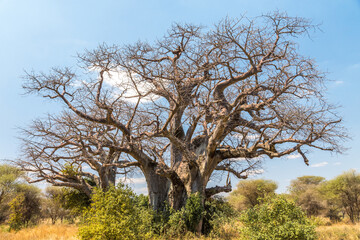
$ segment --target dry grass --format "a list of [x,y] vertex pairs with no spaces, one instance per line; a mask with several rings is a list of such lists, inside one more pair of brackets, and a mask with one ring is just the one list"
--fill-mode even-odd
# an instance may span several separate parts
[[320,226],[316,228],[316,230],[318,234],[319,240],[360,240],[360,224],[353,225],[351,224],[333,224],[335,225],[327,226]]
[[17,232],[11,231],[13,232],[7,232],[4,226],[0,231],[0,239],[13,240],[78,240],[79,238],[77,237],[78,229],[75,225],[58,224],[56,225],[42,224],[32,228],[23,229]]
[[[32,228],[23,229],[17,232],[6,232],[7,226],[0,226],[0,239],[13,240],[80,240],[77,236],[78,228],[74,225],[58,224],[54,225],[48,224],[42,224]],[[318,234],[319,240],[360,240],[360,224],[355,225],[347,224],[335,224],[330,226],[320,226],[316,228]],[[226,224],[219,229],[218,239],[241,239],[239,233],[240,223],[234,222],[230,224]],[[202,239],[200,240],[216,239],[216,237],[213,238],[204,236],[197,238],[193,235],[184,236],[180,239]]]

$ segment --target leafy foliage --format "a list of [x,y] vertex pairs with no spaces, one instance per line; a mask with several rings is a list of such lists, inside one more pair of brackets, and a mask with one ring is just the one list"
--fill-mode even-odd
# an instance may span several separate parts
[[85,193],[78,191],[80,190],[69,188],[62,188],[61,199],[62,207],[70,211],[73,216],[79,216],[86,208],[90,206],[91,200]]
[[44,217],[48,217],[52,219],[52,224],[55,224],[57,219],[61,219],[62,222],[64,218],[69,218],[70,214],[70,210],[64,208],[63,197],[63,192],[64,194],[63,188],[55,187],[47,187],[45,191],[45,197],[43,200],[42,205],[42,209],[44,216]]
[[10,217],[9,221],[10,229],[18,230],[23,227],[27,227],[31,222],[35,223],[40,215],[40,190],[36,187],[24,184],[19,186],[18,194],[13,198],[9,204],[10,208]]
[[322,188],[322,192],[326,195],[328,203],[332,208],[328,208],[334,212],[327,213],[329,214],[332,213],[332,215],[336,216],[336,210],[339,210],[339,208],[342,208],[350,218],[351,222],[356,222],[360,221],[360,174],[353,170],[349,170],[351,171],[346,172],[327,182]]
[[8,204],[14,196],[16,192],[17,187],[20,183],[20,181],[19,180],[23,173],[17,168],[9,165],[3,164],[4,165],[0,165],[0,223],[5,221],[8,217],[9,213],[9,206]]
[[300,206],[305,213],[309,216],[318,216],[323,213],[326,207],[326,203],[323,196],[320,191],[320,186],[325,182],[325,178],[318,176],[303,176],[291,181],[289,188],[290,194],[293,198],[298,206]]
[[82,224],[79,230],[79,233],[82,239],[104,240],[105,239],[113,240],[138,239],[146,239],[151,237],[151,213],[144,208],[139,208],[136,203],[136,195],[129,188],[119,184],[118,187],[111,186],[106,192],[100,189],[96,189],[93,195],[91,206],[84,214]]
[[178,211],[171,210],[171,214],[169,218],[168,225],[169,231],[168,229],[168,234],[172,236],[178,236],[187,232],[188,231],[193,232],[197,232],[200,222],[205,214],[205,211],[203,203],[203,198],[199,193],[195,193],[190,195],[186,202],[185,207]]
[[237,189],[232,192],[229,198],[230,204],[235,207],[239,211],[248,209],[257,205],[261,202],[262,199],[269,195],[274,195],[277,188],[277,184],[271,180],[258,179],[254,180],[245,180],[238,182]]
[[299,207],[296,206],[294,202],[287,200],[283,197],[276,197],[266,201],[264,203],[246,211],[241,217],[244,227],[242,232],[247,239],[254,240],[311,240],[316,238],[314,227],[306,217]]
[[237,212],[233,209],[231,205],[222,198],[220,197],[215,197],[210,199],[205,202],[205,213],[203,225],[203,233],[207,235],[207,234],[211,234],[211,236],[218,236],[222,234],[221,231],[221,227],[226,223],[230,222],[237,214]]

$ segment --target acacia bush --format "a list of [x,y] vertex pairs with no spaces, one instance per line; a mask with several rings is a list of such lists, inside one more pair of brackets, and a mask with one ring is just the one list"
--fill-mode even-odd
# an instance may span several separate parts
[[304,212],[293,202],[281,196],[278,196],[267,200],[262,204],[256,206],[244,212],[241,218],[244,225],[242,229],[242,233],[245,239],[254,240],[311,240],[316,239],[315,227],[307,218]]
[[288,188],[291,196],[294,200],[297,205],[301,207],[302,210],[306,213],[308,217],[312,216],[312,217],[324,215],[324,212],[326,212],[326,201],[324,195],[320,191],[320,187],[326,182],[324,177],[318,176],[301,176],[292,181]]
[[246,210],[257,205],[267,196],[271,196],[275,195],[275,190],[278,188],[277,183],[271,180],[259,179],[252,180],[243,180],[238,183],[236,189],[230,193],[229,202],[236,210],[241,211]]
[[360,222],[360,173],[359,173],[352,169],[323,184],[321,191],[326,197],[328,208],[327,216],[334,220],[342,219],[340,218],[342,212],[343,218],[346,213],[352,223]]
[[89,240],[111,240],[142,239],[148,239],[152,237],[151,224],[152,215],[148,209],[139,207],[136,203],[136,196],[130,188],[120,184],[117,187],[111,186],[106,192],[101,189],[96,189],[92,197],[92,201],[91,205],[84,213],[81,226],[79,229],[79,234],[82,239]]

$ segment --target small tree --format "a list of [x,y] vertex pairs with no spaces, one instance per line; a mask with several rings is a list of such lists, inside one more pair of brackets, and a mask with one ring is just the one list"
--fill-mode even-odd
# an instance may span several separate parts
[[275,182],[271,180],[258,179],[256,180],[244,180],[239,182],[236,189],[230,194],[229,201],[237,210],[244,210],[255,206],[259,204],[261,200],[268,195],[273,195],[278,186]]
[[43,213],[45,217],[47,217],[51,218],[52,224],[55,224],[57,219],[61,219],[61,223],[65,217],[70,214],[70,210],[68,210],[64,208],[64,204],[62,201],[64,192],[62,188],[56,187],[47,187],[45,191],[45,199],[43,199],[42,208]]
[[244,224],[243,233],[246,239],[253,240],[311,240],[316,239],[315,226],[312,225],[300,208],[296,206],[294,202],[287,200],[283,197],[278,197],[268,200],[264,203],[246,211],[242,216],[242,221]]
[[22,176],[22,172],[17,168],[9,165],[3,164],[4,165],[0,165],[0,223],[5,221],[8,218],[9,214],[9,208],[8,204],[11,199],[14,195],[16,191],[17,187],[20,182],[20,177]]
[[327,182],[322,189],[326,194],[328,202],[334,205],[337,203],[344,211],[348,215],[350,219],[353,223],[360,221],[360,174],[354,170],[350,170],[338,176],[334,179]]
[[320,192],[319,189],[320,184],[324,182],[325,178],[318,176],[303,176],[291,181],[289,188],[290,194],[294,199],[297,205],[301,207],[303,211],[305,211],[308,216],[316,216],[322,213],[326,206],[324,198]]
[[289,187],[289,190],[291,194],[298,194],[305,191],[309,188],[311,188],[315,186],[317,186],[325,181],[325,178],[320,176],[303,176],[296,178],[297,179],[291,181],[291,183]]
[[35,223],[40,215],[40,190],[33,186],[23,184],[18,186],[18,190],[17,196],[13,198],[9,204],[10,208],[10,217],[9,221],[10,229],[18,230],[23,227],[27,227],[31,221]]

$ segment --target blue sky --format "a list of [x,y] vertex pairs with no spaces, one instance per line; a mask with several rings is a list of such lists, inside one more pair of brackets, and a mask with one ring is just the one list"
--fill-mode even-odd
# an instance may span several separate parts
[[[267,160],[264,165],[264,173],[255,177],[260,178],[272,179],[278,182],[280,192],[284,191],[290,180],[303,175],[320,175],[329,179],[351,168],[360,170],[359,152],[360,140],[360,18],[360,0],[316,0],[309,1],[275,0],[271,1],[225,0],[221,1],[209,0],[154,1],[76,0],[0,0],[0,113],[0,159],[13,159],[18,156],[19,144],[17,127],[23,127],[30,123],[32,119],[43,116],[49,112],[55,112],[61,109],[59,105],[34,96],[25,95],[21,87],[25,70],[45,71],[54,66],[66,66],[75,64],[73,56],[85,49],[95,48],[99,43],[120,44],[132,43],[140,39],[150,41],[161,37],[173,22],[188,22],[205,25],[210,25],[227,16],[236,17],[245,14],[250,17],[277,10],[287,12],[289,16],[298,16],[312,19],[313,23],[321,24],[320,29],[309,38],[298,39],[300,52],[315,59],[322,70],[328,72],[328,78],[334,80],[328,84],[327,94],[329,101],[342,106],[339,111],[352,139],[345,144],[350,149],[343,155],[334,155],[317,151],[312,152],[309,156],[311,166],[307,168],[300,158]],[[132,186],[137,187],[139,192],[144,190],[145,184],[138,178]]]

